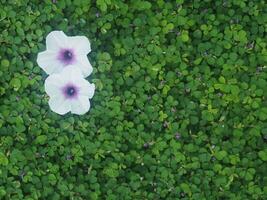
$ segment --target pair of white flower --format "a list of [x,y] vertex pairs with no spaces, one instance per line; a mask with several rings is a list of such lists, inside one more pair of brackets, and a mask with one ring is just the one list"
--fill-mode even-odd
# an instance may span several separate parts
[[46,38],[46,51],[39,53],[37,57],[37,64],[49,75],[45,82],[45,91],[50,96],[49,103],[51,110],[59,114],[63,115],[69,112],[80,115],[85,114],[90,108],[90,103],[89,99],[93,97],[95,89],[95,85],[88,82],[85,78],[92,73],[93,69],[86,55],[91,51],[90,42],[85,36],[76,36],[68,37],[61,31],[51,31]]

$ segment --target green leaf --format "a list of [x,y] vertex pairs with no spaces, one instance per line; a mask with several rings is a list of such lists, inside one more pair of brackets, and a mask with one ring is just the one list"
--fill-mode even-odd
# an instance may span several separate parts
[[188,184],[184,183],[183,182],[180,186],[184,192],[188,194],[190,196],[192,196],[192,193],[190,188]]
[[215,152],[215,155],[216,159],[221,160],[222,160],[227,156],[227,152],[225,151],[217,151],[219,152]]
[[0,165],[4,165],[4,166],[8,165],[9,162],[7,157],[1,152],[0,153]]
[[49,174],[48,177],[49,182],[51,185],[55,185],[57,181],[57,179],[55,175],[53,174]]
[[182,41],[184,42],[188,42],[189,41],[189,37],[187,32],[183,32],[181,36]]
[[10,64],[8,60],[7,59],[3,59],[1,62],[1,67],[0,71],[7,71],[9,67]]
[[37,137],[35,141],[37,144],[41,144],[41,145],[45,144],[46,140],[47,140],[47,136],[45,135],[41,135],[37,136]]
[[266,161],[267,161],[267,150],[262,150],[264,151],[259,151],[258,156],[259,156],[261,160]]
[[13,90],[18,91],[19,90],[21,86],[21,82],[20,79],[16,78],[13,78],[10,83],[10,85],[15,89]]
[[219,81],[220,83],[225,84],[226,82],[224,77],[220,76]]

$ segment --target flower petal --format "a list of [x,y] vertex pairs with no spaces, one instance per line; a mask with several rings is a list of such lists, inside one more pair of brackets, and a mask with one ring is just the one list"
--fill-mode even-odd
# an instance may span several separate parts
[[76,61],[77,59],[76,64],[78,66],[79,66],[83,74],[83,75],[85,78],[91,74],[93,70],[92,66],[89,61],[87,57],[88,56],[77,56]]
[[49,76],[48,76],[45,81],[45,89],[46,93],[50,96],[58,96],[62,95],[62,93],[61,89],[66,83],[65,79],[61,76],[57,74],[53,74]]
[[61,48],[66,46],[67,44],[67,38],[68,38],[64,33],[63,31],[53,31],[49,33],[46,38],[46,46],[48,50],[52,50],[57,51]]
[[62,95],[58,95],[60,96],[56,96],[50,97],[49,101],[49,105],[51,109],[51,110],[61,115],[63,115],[70,111],[71,109],[71,102],[63,97]]
[[71,113],[75,114],[82,115],[89,111],[90,107],[90,102],[88,98],[89,97],[83,96],[78,96],[80,97],[76,100],[72,100],[71,103]]
[[63,64],[59,62],[57,58],[56,57],[56,53],[55,53],[52,51],[46,51],[38,53],[37,60],[38,65],[48,74],[51,74],[60,72],[63,68]]
[[60,76],[64,79],[69,81],[73,81],[74,83],[78,80],[79,80],[83,79],[83,75],[81,71],[79,66],[75,65],[68,65],[67,67],[66,65],[62,71],[62,73],[60,73]]
[[79,91],[79,95],[86,96],[89,98],[92,98],[94,94],[95,90],[95,86],[94,84],[90,84],[89,82],[84,79],[82,79],[78,81],[79,89],[80,89]]
[[75,47],[75,51],[77,55],[87,55],[91,50],[90,42],[89,41],[87,37],[83,36],[71,36],[73,37],[68,37],[68,43],[69,47]]

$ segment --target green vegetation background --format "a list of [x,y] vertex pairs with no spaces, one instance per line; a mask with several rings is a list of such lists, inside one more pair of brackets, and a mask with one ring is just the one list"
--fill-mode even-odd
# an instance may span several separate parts
[[[66,199],[78,200],[91,199],[125,200],[130,199],[191,199],[202,200],[230,199],[234,200],[249,199],[264,200],[267,196],[267,100],[267,36],[267,5],[265,0],[155,0],[151,1],[137,0],[90,0],[60,0],[56,1],[44,0],[0,0],[0,179],[0,198],[5,200]],[[68,115],[60,116],[50,111],[44,89],[44,81],[47,75],[37,66],[36,59],[37,53],[45,49],[45,37],[51,30],[62,30],[68,35],[86,35],[92,43],[92,51],[88,56],[94,67],[94,73],[87,79],[95,83],[97,87],[90,112],[83,116]]]

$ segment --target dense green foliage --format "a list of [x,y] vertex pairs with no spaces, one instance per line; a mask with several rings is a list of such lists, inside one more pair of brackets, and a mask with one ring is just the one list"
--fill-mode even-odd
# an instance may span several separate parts
[[[48,200],[67,199],[77,200],[88,199],[102,199],[115,200],[124,199],[191,199],[200,200],[233,199],[266,199],[267,193],[267,50],[267,5],[265,0],[133,0],[73,0],[0,0],[0,200],[22,200],[44,199]],[[96,91],[90,112],[82,116],[70,115],[61,116],[50,111],[43,84],[47,75],[37,66],[36,59],[37,53],[45,49],[45,37],[51,30],[62,30],[68,35],[85,35],[91,40],[92,51],[88,56],[95,70],[88,80],[96,84]]]

